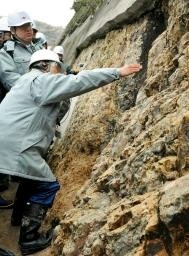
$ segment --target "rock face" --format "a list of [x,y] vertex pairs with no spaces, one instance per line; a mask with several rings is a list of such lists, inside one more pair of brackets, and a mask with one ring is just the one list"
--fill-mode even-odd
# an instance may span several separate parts
[[105,87],[79,97],[67,131],[63,139],[56,142],[51,155],[49,161],[62,186],[49,215],[49,219],[56,214],[61,218],[61,222],[53,242],[52,255],[96,256],[189,256],[189,127],[189,0],[163,0],[156,3],[149,9],[127,22],[117,29],[107,32],[105,38],[96,40],[81,51],[74,63],[75,67],[80,63],[84,63],[84,68],[120,66],[124,63],[139,62],[143,65],[143,70],[139,74],[123,79]]
[[125,24],[130,23],[134,20],[138,18],[145,13],[150,11],[155,7],[157,0],[150,0],[152,1],[144,0],[118,0],[120,1],[114,0],[109,1],[104,1],[104,5],[96,11],[93,16],[91,16],[85,21],[83,25],[76,30],[68,37],[64,41],[64,46],[66,50],[65,55],[65,61],[72,64],[76,56],[82,49],[87,47],[90,43],[99,38],[104,38],[108,32],[116,28],[122,27],[124,23]]

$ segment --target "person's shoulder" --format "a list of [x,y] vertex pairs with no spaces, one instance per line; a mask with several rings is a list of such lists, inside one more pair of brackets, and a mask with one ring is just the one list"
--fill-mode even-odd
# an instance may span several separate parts
[[44,49],[44,48],[42,44],[40,39],[34,39],[32,42],[34,46],[36,49],[37,50]]
[[6,55],[7,57],[7,54],[11,56],[12,58],[14,53],[15,47],[15,41],[11,39],[6,41],[5,41],[1,49],[0,50],[0,54],[2,55]]
[[7,40],[4,44],[2,48],[3,49],[6,51],[14,51],[15,45],[15,41],[12,39],[8,40]]

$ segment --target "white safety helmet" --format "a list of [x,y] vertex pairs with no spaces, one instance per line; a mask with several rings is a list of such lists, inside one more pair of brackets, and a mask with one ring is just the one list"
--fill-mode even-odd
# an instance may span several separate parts
[[37,32],[36,35],[36,39],[40,39],[41,43],[43,44],[47,43],[47,41],[46,37],[43,33],[39,32]]
[[8,32],[6,31],[10,32],[10,28],[8,26],[8,22],[7,17],[2,17],[0,20],[0,31],[3,31]]
[[42,50],[39,50],[34,53],[33,53],[31,57],[29,66],[30,66],[35,63],[41,61],[45,60],[49,61],[53,61],[59,63],[60,63],[58,55],[54,52],[50,50],[44,49],[40,49]]
[[8,26],[10,27],[14,27],[21,26],[27,23],[32,23],[33,21],[29,15],[29,14],[24,11],[19,11],[21,12],[15,12],[8,15]]
[[64,54],[64,50],[63,46],[58,45],[60,46],[55,46],[53,50],[55,53],[63,55]]

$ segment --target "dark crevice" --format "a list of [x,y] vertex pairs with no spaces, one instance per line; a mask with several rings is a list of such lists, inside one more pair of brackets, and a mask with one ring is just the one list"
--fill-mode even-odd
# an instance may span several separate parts
[[118,89],[117,102],[120,110],[124,112],[125,111],[135,106],[137,95],[139,90],[143,84],[146,78],[147,67],[148,61],[148,55],[149,51],[151,48],[154,41],[166,28],[166,21],[164,15],[164,14],[161,9],[161,3],[159,3],[159,5],[157,9],[155,9],[147,14],[142,16],[141,19],[147,19],[148,21],[147,27],[145,32],[143,33],[142,38],[142,47],[141,56],[139,57],[139,61],[142,65],[143,67],[142,72],[139,73],[134,76],[130,79],[126,78],[121,80],[119,91]]
[[[144,13],[141,13],[141,10],[144,10],[146,9],[146,3],[145,3],[142,5],[140,7],[135,13],[135,15],[133,15],[132,11],[133,13],[132,7],[127,10],[127,15],[123,14],[120,14],[120,20],[119,22],[118,20],[118,16],[116,23],[114,20],[110,20],[100,29],[95,33],[93,34],[88,38],[81,44],[76,48],[76,57],[74,58],[77,58],[79,54],[80,54],[82,50],[88,47],[98,39],[104,39],[108,33],[114,30],[122,29],[125,26],[131,24],[138,21],[140,18],[145,16],[149,14],[148,13],[154,12],[154,10],[158,9],[161,4],[162,0],[160,1],[155,1],[153,10],[152,11],[147,10],[146,12],[144,11]],[[126,17],[125,18],[121,17],[122,16]]]

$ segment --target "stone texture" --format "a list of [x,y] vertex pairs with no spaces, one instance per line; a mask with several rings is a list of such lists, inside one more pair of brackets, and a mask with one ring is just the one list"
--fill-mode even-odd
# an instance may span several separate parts
[[[173,182],[164,185],[162,193],[163,193],[162,197],[160,201],[160,217],[163,222],[168,226],[174,225],[174,218],[178,218],[176,217],[182,212],[188,213],[188,219],[189,217],[189,175],[182,176],[184,177],[179,178]],[[183,217],[184,226],[182,227],[188,229],[189,227],[188,220]]]
[[91,16],[85,21],[83,25],[78,28],[68,37],[64,40],[63,44],[66,50],[65,59],[67,63],[73,63],[78,51],[80,51],[88,46],[92,42],[96,39],[100,38],[105,37],[107,33],[115,28],[119,27],[124,23],[129,23],[134,20],[140,17],[140,16],[154,8],[156,0],[151,0],[150,2],[147,0],[126,0],[128,1],[122,0],[119,1],[115,0],[110,1],[105,1],[104,5],[94,13],[93,17]]
[[189,45],[188,41],[189,21],[189,2],[185,0],[163,0],[157,7],[129,22],[123,22],[122,26],[107,33],[103,38],[95,40],[92,44],[81,51],[74,63],[75,67],[84,62],[84,68],[90,69],[95,67],[116,66],[131,62],[140,61],[143,65],[143,69],[140,74],[123,79],[103,88],[79,97],[77,102],[68,128],[63,139],[56,144],[52,151],[50,163],[62,186],[62,190],[55,200],[55,204],[48,218],[58,213],[62,221],[60,230],[52,249],[55,256],[60,255],[70,242],[78,255],[134,256],[184,256],[189,255],[188,205],[189,137],[188,129],[189,119],[189,84],[188,69]]

